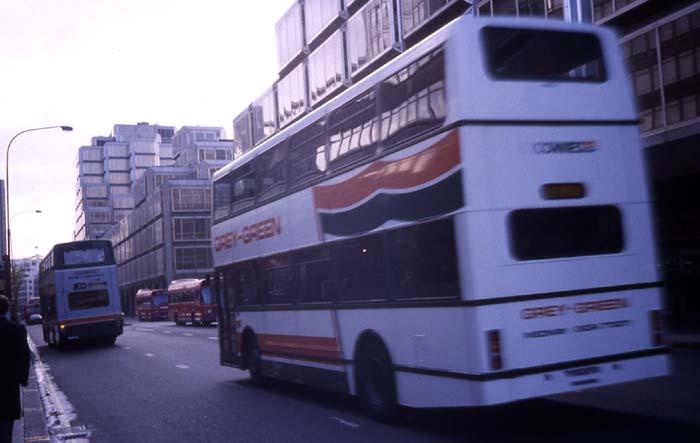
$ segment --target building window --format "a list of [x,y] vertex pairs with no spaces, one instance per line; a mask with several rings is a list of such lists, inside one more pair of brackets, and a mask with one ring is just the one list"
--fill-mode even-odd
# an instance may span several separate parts
[[175,267],[177,271],[196,270],[206,270],[212,268],[211,248],[207,247],[197,247],[195,248],[175,248]]
[[210,240],[210,218],[186,218],[173,218],[173,239],[176,241],[185,241],[206,240]]
[[204,188],[177,188],[172,190],[172,211],[178,211],[207,210],[211,210],[211,190]]

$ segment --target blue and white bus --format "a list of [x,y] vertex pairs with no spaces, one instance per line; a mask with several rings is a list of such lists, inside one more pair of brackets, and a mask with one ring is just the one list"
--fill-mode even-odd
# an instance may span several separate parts
[[44,341],[50,345],[60,347],[71,342],[90,340],[99,340],[114,344],[117,337],[123,333],[123,317],[118,286],[117,269],[111,243],[103,240],[92,240],[56,244],[41,262],[39,279],[43,333]]

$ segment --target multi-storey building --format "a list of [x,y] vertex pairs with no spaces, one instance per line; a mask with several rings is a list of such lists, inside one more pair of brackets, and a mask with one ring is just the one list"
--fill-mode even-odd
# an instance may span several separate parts
[[131,214],[122,218],[104,237],[112,240],[118,265],[123,308],[125,312],[132,314],[134,309],[134,297],[139,288],[165,288],[172,280],[184,278],[200,278],[212,271],[210,230],[212,201],[210,176],[214,171],[229,162],[233,155],[233,143],[226,139],[223,128],[187,126],[178,130],[173,139],[174,165],[149,167],[136,181],[133,186],[134,208]]
[[172,138],[176,129],[172,126],[150,125],[146,122],[133,125],[118,124],[114,126],[113,135],[108,137],[93,137],[90,146],[84,146],[79,149],[77,162],[78,172],[76,196],[76,227],[73,235],[76,240],[101,238],[108,229],[121,218],[129,214],[135,208],[131,189],[134,182],[150,167],[173,162]]
[[18,307],[21,312],[26,303],[31,298],[38,297],[38,282],[39,264],[42,258],[41,256],[37,255],[31,257],[13,260],[13,265],[21,277],[18,285],[17,298]]

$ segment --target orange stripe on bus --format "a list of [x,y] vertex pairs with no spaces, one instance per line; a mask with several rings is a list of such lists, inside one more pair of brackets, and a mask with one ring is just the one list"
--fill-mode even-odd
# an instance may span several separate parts
[[459,137],[458,130],[454,130],[430,147],[423,151],[402,159],[391,161],[377,161],[371,164],[357,175],[343,182],[330,185],[313,187],[313,191],[316,208],[329,210],[342,208],[355,204],[380,189],[403,189],[417,186],[435,179],[446,173],[460,163]]
[[69,320],[60,320],[56,322],[62,324],[69,325],[94,322],[108,320],[113,320],[121,317],[121,315],[110,314],[108,315],[93,317],[77,319]]
[[259,334],[260,348],[263,353],[282,353],[295,354],[306,357],[318,357],[332,359],[338,359],[342,358],[339,343],[335,337],[316,337],[287,335],[267,334]]

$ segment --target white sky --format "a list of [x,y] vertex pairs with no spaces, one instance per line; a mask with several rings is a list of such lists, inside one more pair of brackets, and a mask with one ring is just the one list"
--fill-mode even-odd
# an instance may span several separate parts
[[[294,0],[0,0],[0,136],[2,176],[5,180],[5,153],[10,139],[23,129],[57,125],[72,125],[75,131],[48,130],[22,134],[12,144],[10,155],[10,213],[14,218],[12,224],[13,258],[37,254],[44,256],[53,244],[71,240],[75,221],[76,154],[80,146],[89,145],[92,136],[110,134],[115,123],[133,124],[143,121],[179,127],[186,125],[223,126],[230,138],[232,118],[275,81],[277,72],[274,25]],[[42,214],[31,213],[35,209],[43,210]]]

